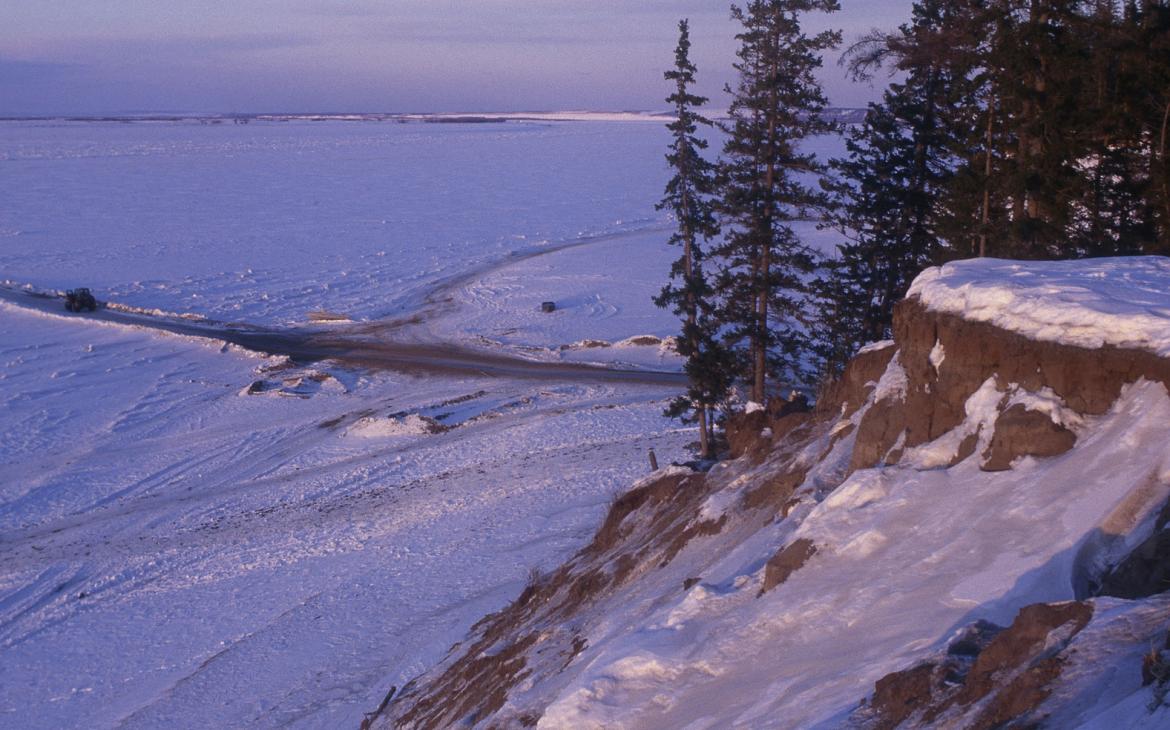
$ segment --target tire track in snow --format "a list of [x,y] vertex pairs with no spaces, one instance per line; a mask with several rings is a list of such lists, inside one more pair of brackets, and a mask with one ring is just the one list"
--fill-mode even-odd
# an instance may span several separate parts
[[[220,341],[256,352],[286,356],[295,362],[308,363],[328,360],[344,365],[373,370],[390,370],[418,375],[480,375],[485,377],[560,382],[657,384],[682,387],[687,381],[684,373],[647,370],[610,368],[596,365],[530,360],[448,342],[422,340],[418,326],[454,305],[453,291],[489,273],[530,259],[574,248],[648,233],[647,229],[603,235],[519,253],[508,258],[440,281],[424,298],[416,313],[391,320],[347,325],[278,328],[128,311],[101,306],[95,313],[66,314],[60,296],[0,285],[0,303],[65,319],[89,320]],[[412,341],[392,339],[411,328]]]

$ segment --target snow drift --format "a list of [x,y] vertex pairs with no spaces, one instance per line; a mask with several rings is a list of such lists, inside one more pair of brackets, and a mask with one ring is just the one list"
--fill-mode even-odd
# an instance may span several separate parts
[[1162,345],[1170,314],[1149,293],[1170,290],[1170,267],[1160,258],[1051,265],[984,261],[959,262],[924,273],[896,312],[894,342],[865,349],[811,411],[800,402],[778,403],[732,420],[727,429],[733,457],[705,474],[674,469],[639,483],[616,501],[591,543],[555,572],[535,576],[509,608],[484,618],[442,664],[416,679],[367,722],[376,726],[587,727],[993,727],[1012,720],[1058,726],[1164,727],[1170,720],[1165,704],[1170,600],[1164,597],[1170,467],[1164,436],[1170,417],[1170,366]]

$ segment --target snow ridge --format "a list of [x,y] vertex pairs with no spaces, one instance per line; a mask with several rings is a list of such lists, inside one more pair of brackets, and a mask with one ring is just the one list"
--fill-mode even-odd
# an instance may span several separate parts
[[1151,256],[1070,261],[1024,262],[986,258],[953,262],[923,271],[912,284],[907,297],[916,298],[929,310],[954,314],[971,321],[986,322],[1033,339],[1089,348],[1106,346],[1140,349],[1165,357],[1170,356],[1170,293],[1165,286],[1170,277],[1170,258]]

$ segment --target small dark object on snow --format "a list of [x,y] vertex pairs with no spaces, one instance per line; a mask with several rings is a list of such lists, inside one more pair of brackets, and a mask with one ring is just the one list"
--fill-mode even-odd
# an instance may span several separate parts
[[556,311],[556,303],[551,301],[546,301],[541,303],[541,311],[545,313],[551,313]]
[[385,710],[391,702],[397,690],[397,686],[392,686],[380,705],[374,712],[365,714],[361,725],[361,730],[367,730],[371,725]]
[[650,449],[648,454],[651,468],[651,471],[658,471],[659,468],[657,458],[653,449]]
[[67,311],[76,312],[80,312],[87,309],[92,312],[97,310],[97,302],[88,288],[79,288],[66,291],[66,300],[65,307]]

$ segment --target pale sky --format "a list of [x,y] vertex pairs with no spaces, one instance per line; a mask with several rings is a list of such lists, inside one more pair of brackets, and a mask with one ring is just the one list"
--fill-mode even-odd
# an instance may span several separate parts
[[[736,44],[726,1],[717,0],[0,0],[0,116],[148,112],[318,112],[537,111],[562,109],[649,110],[665,108],[662,73],[672,62],[679,17],[691,19],[694,61],[699,65],[700,91],[711,97],[713,106],[726,105],[721,86],[731,78]],[[842,13],[808,17],[808,28],[842,28],[848,41],[873,27],[891,29],[908,19],[911,0],[842,0]],[[834,54],[827,58],[823,79],[833,104],[856,107],[877,96],[876,89],[847,82]]]

